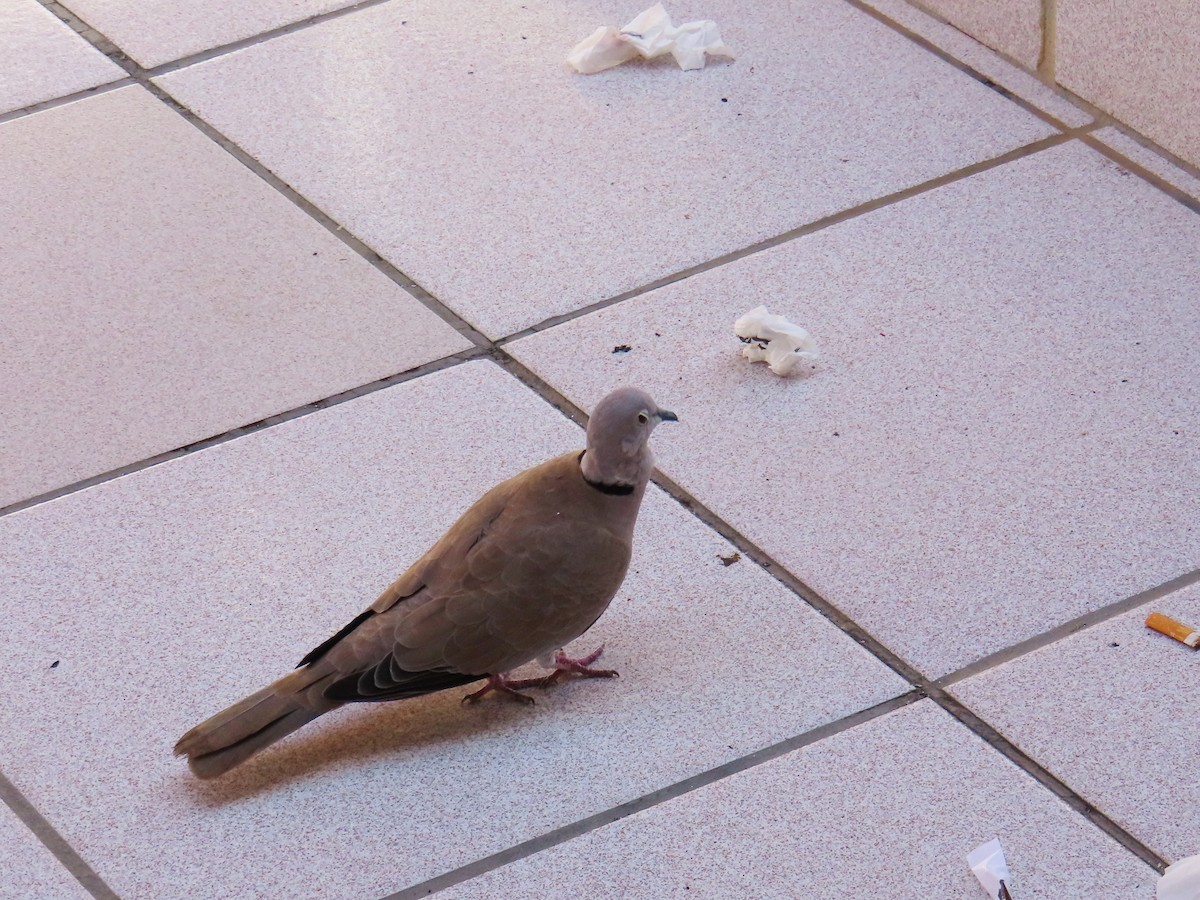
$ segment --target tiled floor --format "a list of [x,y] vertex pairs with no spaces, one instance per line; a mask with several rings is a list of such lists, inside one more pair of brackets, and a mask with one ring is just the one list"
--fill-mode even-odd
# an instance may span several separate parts
[[[983,898],[964,856],[996,835],[1008,851],[1015,898],[1150,900],[1162,865],[1199,851],[1194,653],[1141,625],[1152,608],[1200,625],[1200,182],[1162,154],[902,0],[672,3],[675,20],[714,17],[739,58],[687,74],[660,60],[580,78],[562,64],[577,39],[640,11],[614,2],[285,2],[245,4],[0,0],[0,682],[0,898],[515,897]],[[579,422],[600,396],[622,382],[643,385],[682,419],[654,437],[661,471],[645,502],[630,578],[579,649],[603,642],[620,680],[567,684],[539,695],[538,705],[458,704],[464,690],[329,715],[218,782],[198,783],[169,750],[184,728],[275,677],[361,609],[491,483],[582,441]],[[731,322],[760,302],[810,328],[823,352],[814,368],[786,381],[741,358]]]
[[122,79],[124,71],[60,22],[35,0],[0,0],[0,114]]
[[90,895],[82,886],[7,806],[0,805],[0,845],[3,849],[5,867],[2,888],[5,896],[29,898],[33,897],[85,899]]

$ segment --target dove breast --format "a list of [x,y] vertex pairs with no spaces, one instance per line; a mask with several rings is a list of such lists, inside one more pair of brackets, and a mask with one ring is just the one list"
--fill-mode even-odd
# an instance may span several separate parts
[[329,651],[328,661],[335,668],[356,668],[364,658],[390,656],[397,668],[409,672],[440,671],[483,676],[505,672],[567,644],[588,629],[602,614],[625,578],[631,555],[633,529],[645,486],[624,495],[605,493],[584,481],[577,451],[550,460],[494,487],[469,510],[432,549],[381,596],[372,609],[377,613]]

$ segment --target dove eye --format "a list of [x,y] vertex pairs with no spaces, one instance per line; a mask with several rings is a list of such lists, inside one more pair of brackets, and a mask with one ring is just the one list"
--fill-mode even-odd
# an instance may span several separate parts
[[645,424],[649,421],[647,414],[643,412],[640,412],[637,417],[639,424]]

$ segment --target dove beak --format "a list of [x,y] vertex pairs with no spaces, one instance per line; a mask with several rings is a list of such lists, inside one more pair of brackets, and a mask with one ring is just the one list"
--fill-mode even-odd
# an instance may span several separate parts
[[677,415],[672,411],[660,409],[657,414],[657,416],[660,422],[665,421],[678,422],[679,420]]

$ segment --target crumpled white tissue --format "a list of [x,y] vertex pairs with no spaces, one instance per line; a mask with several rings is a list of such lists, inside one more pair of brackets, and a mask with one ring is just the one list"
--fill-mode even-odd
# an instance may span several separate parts
[[723,43],[716,23],[710,20],[695,21],[675,27],[661,2],[644,11],[619,31],[613,26],[601,27],[574,48],[566,60],[579,74],[593,74],[621,64],[639,55],[648,59],[671,53],[684,71],[704,68],[707,55],[735,58],[732,51]]
[[765,306],[759,306],[739,318],[734,325],[735,334],[747,345],[743,349],[743,355],[751,361],[766,361],[771,371],[778,375],[787,376],[799,362],[816,360],[819,355],[815,341],[806,330],[781,316],[770,314]]
[[1168,866],[1157,885],[1157,900],[1200,900],[1200,854],[1176,861]]
[[1002,847],[998,838],[994,839],[978,847],[967,855],[967,861],[972,871],[992,899],[999,897],[1000,881],[1010,882],[1011,878]]

